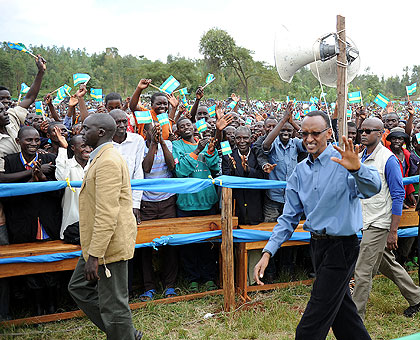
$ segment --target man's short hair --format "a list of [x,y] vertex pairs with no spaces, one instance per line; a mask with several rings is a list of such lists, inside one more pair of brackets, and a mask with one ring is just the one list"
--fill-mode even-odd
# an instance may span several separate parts
[[331,128],[331,125],[329,116],[325,113],[321,111],[311,111],[304,117],[312,117],[321,116],[324,120],[326,124],[327,128]]
[[105,98],[105,105],[109,102],[107,101],[115,100],[119,100],[122,104],[122,98],[120,94],[114,92],[110,92],[112,93],[107,94]]
[[36,132],[38,132],[35,128],[31,126],[25,126],[27,125],[23,126],[19,129],[17,137],[20,139],[21,139],[24,134],[29,131],[34,130]]
[[48,126],[47,133],[50,134],[52,133],[55,126],[60,125],[65,125],[61,122],[53,121],[54,122],[50,122]]
[[272,120],[276,121],[277,124],[277,119],[274,117],[267,117],[264,121],[264,126],[265,126],[269,120]]
[[347,127],[350,128],[357,128],[357,126],[354,122],[350,121],[351,122],[347,122]]
[[188,118],[184,116],[180,118],[179,118],[177,122],[177,125],[180,124],[181,121],[185,120],[189,120],[190,122],[192,121]]
[[6,91],[10,92],[10,91],[7,87],[3,86],[0,86],[0,91],[6,90]]
[[242,132],[246,132],[245,133],[249,134],[250,138],[252,135],[250,128],[246,126],[240,126],[236,129],[235,134]]

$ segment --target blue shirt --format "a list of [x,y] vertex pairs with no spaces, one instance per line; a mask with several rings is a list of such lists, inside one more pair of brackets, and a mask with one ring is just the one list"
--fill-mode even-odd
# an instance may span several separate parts
[[[269,151],[264,151],[264,153],[269,155],[270,164],[278,164],[269,174],[269,179],[272,180],[287,181],[293,172],[298,162],[298,153],[305,151],[302,140],[297,138],[291,138],[285,147],[282,143],[278,135],[273,142]],[[284,203],[285,201],[285,189],[271,189],[267,190],[267,194],[270,199],[277,202]]]
[[337,236],[346,236],[355,234],[362,229],[363,224],[361,206],[359,198],[368,198],[378,193],[381,188],[381,180],[377,170],[362,163],[359,171],[351,172],[329,158],[334,157],[342,158],[338,152],[333,149],[332,145],[328,145],[326,149],[313,161],[311,156],[299,163],[287,182],[285,207],[283,213],[278,219],[278,224],[273,228],[273,233],[264,249],[274,255],[278,248],[291,237],[294,230],[299,223],[302,212],[307,216],[302,229],[318,234],[325,234]]
[[[392,155],[386,162],[384,171],[385,175],[385,179],[387,183],[390,193],[392,200],[392,214],[395,215],[401,216],[403,208],[403,203],[405,196],[405,190],[403,184],[403,177],[401,171],[399,162],[395,155]],[[368,155],[366,149],[365,149],[362,155],[361,162],[364,162],[370,155]]]

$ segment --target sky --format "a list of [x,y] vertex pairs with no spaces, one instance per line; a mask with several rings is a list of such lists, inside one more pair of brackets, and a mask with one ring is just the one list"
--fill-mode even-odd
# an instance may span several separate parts
[[346,17],[346,34],[355,42],[360,52],[362,74],[368,66],[371,73],[388,77],[403,74],[403,67],[420,64],[420,44],[414,39],[419,38],[418,17],[420,10],[420,0],[392,2],[373,0],[334,1],[330,0],[314,1],[303,0],[285,1],[214,0],[210,1],[164,0],[74,0],[67,2],[48,0],[22,0],[18,1],[0,0],[0,41],[22,42],[26,45],[60,46],[85,49],[88,53],[101,52],[107,47],[117,47],[121,55],[144,55],[147,59],[166,61],[167,54],[180,55],[189,58],[202,58],[199,52],[199,42],[202,35],[213,27],[224,29],[234,38],[237,45],[253,50],[255,59],[274,66],[274,38],[281,25],[286,26],[291,34],[313,41],[325,34],[335,31],[337,13]]

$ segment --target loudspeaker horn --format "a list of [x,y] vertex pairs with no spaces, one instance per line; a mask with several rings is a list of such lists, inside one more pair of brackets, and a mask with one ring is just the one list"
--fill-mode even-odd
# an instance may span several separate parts
[[[337,56],[334,57],[324,62],[319,60],[312,62],[309,66],[311,71],[315,78],[319,80],[325,85],[329,87],[337,87]],[[347,67],[347,85],[356,77],[358,73],[360,68],[360,64],[361,60],[359,54]],[[356,46],[351,39],[347,37],[346,40],[349,45],[357,51],[357,47]],[[319,68],[317,73],[317,66]],[[318,77],[318,73],[319,72],[319,79]]]
[[[276,35],[275,44],[275,62],[277,70],[281,79],[287,82],[291,82],[295,73],[301,68],[306,65],[311,64],[310,67],[313,74],[318,79],[316,70],[315,61],[318,67],[321,82],[326,85],[332,87],[336,87],[337,73],[336,55],[338,54],[338,42],[335,34],[327,34],[318,39],[310,38],[306,36],[298,36],[291,34],[285,26],[281,25]],[[357,74],[360,67],[360,58],[359,53],[355,45],[351,40],[347,38],[347,48],[346,52],[348,63],[347,71],[348,69],[347,83],[351,82]]]

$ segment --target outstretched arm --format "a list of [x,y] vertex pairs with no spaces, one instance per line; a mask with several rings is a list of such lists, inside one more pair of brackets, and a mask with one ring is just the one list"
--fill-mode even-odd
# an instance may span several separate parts
[[192,121],[195,121],[195,117],[199,104],[200,101],[204,95],[203,87],[199,86],[196,92],[196,99],[194,103],[190,112]]
[[38,68],[38,72],[33,83],[30,88],[26,95],[18,105],[26,109],[33,103],[34,103],[38,95],[41,85],[43,76],[46,69],[46,62],[44,58],[43,58],[39,55],[37,55],[36,62],[36,64]]
[[139,82],[137,87],[130,100],[129,106],[131,111],[132,112],[133,112],[141,110],[141,109],[138,103],[139,103],[140,96],[143,90],[147,88],[151,82],[151,79],[141,79]]
[[265,139],[262,146],[264,151],[269,151],[271,148],[272,144],[277,136],[279,135],[280,131],[286,123],[290,120],[292,120],[291,118],[291,114],[293,107],[292,108],[293,104],[294,103],[290,102],[287,105],[286,112],[283,117],[282,119],[276,126],[268,135]]

